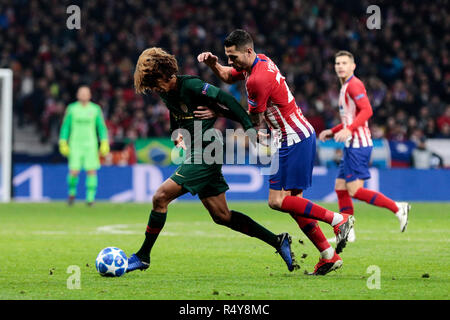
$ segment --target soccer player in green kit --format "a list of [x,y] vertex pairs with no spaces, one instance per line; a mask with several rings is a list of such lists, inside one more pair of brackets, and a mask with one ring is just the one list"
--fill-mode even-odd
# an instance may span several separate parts
[[[86,171],[86,203],[91,206],[94,202],[98,184],[97,171],[100,167],[99,153],[104,156],[109,153],[109,149],[108,133],[100,106],[90,101],[91,99],[91,92],[88,86],[81,86],[77,92],[77,101],[68,105],[60,131],[59,146],[60,153],[68,159],[69,172],[67,178],[69,196],[68,201],[69,205],[73,204],[76,194],[80,170],[83,169]],[[98,142],[97,131],[101,142],[98,151]]]
[[[169,203],[185,193],[197,194],[214,221],[231,229],[261,240],[275,248],[287,265],[289,271],[293,271],[296,266],[290,246],[291,238],[288,233],[276,235],[259,224],[243,213],[229,209],[226,202],[225,193],[229,188],[222,174],[220,163],[206,163],[202,157],[205,150],[211,142],[202,140],[203,133],[212,128],[216,119],[198,120],[194,118],[194,112],[200,106],[216,107],[220,104],[226,107],[221,114],[239,122],[243,125],[244,129],[254,133],[254,141],[256,142],[258,134],[254,128],[247,113],[232,96],[216,87],[209,84],[194,76],[184,75],[177,75],[178,67],[175,57],[160,48],[149,48],[142,52],[138,60],[134,76],[134,82],[137,93],[144,93],[148,91],[157,92],[170,111],[171,127],[172,132],[178,129],[184,129],[185,135],[179,134],[175,141],[175,146],[187,149],[186,144],[191,147],[186,153],[186,160],[176,169],[175,173],[160,186],[153,197],[153,207],[149,218],[144,241],[140,249],[129,257],[127,272],[148,269],[150,262],[150,252],[165,223]],[[188,133],[192,138],[185,144]],[[199,124],[202,131],[198,133]]]

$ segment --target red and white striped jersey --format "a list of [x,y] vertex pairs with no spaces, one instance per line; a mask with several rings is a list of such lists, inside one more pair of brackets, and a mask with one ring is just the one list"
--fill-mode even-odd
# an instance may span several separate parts
[[[286,140],[288,146],[295,144],[309,137],[314,133],[314,129],[304,116],[301,110],[297,105],[293,96],[288,87],[284,77],[280,73],[278,67],[266,56],[262,54],[257,54],[250,73],[243,71],[238,71],[233,68],[230,72],[234,80],[246,80],[246,88],[248,97],[249,113],[264,113],[265,120],[275,135],[279,135]],[[277,146],[280,147],[281,143]]]
[[345,142],[345,146],[348,147],[358,148],[363,147],[373,146],[370,130],[368,124],[368,120],[372,114],[372,110],[365,87],[361,80],[354,76],[353,74],[341,87],[339,99],[339,111],[343,127],[350,129],[352,132],[352,138]]

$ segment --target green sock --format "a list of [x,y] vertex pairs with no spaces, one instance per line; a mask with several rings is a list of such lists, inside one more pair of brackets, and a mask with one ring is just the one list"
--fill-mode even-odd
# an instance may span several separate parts
[[94,201],[95,199],[97,189],[98,181],[97,175],[87,175],[86,178],[86,202],[88,202],[89,203]]
[[149,219],[145,234],[145,239],[140,250],[135,254],[145,262],[149,263],[150,259],[150,252],[154,244],[166,221],[167,213],[156,212],[152,210]]
[[277,249],[279,242],[278,236],[273,233],[256,222],[249,217],[237,211],[231,210],[232,215],[228,227],[234,230],[242,233],[247,235],[251,237],[255,237],[267,243]]
[[79,177],[78,176],[74,176],[70,174],[68,174],[67,179],[68,186],[69,196],[76,196],[78,181],[79,181]]

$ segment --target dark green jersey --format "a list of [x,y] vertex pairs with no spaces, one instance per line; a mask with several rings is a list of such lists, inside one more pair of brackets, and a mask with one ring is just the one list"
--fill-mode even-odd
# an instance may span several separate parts
[[212,119],[200,120],[195,118],[193,113],[197,108],[199,106],[210,106],[217,95],[219,89],[213,86],[203,94],[202,92],[205,82],[194,76],[177,76],[177,88],[167,93],[161,93],[160,96],[163,101],[166,105],[170,112],[171,126],[171,132],[178,128],[187,129],[193,138],[195,121],[197,122],[197,126],[202,125],[202,135],[207,130],[212,128],[216,119]]
[[193,112],[200,106],[205,106],[217,111],[220,104],[227,108],[226,116],[241,123],[246,131],[253,127],[250,118],[246,112],[236,100],[231,95],[212,85],[203,81],[197,77],[186,75],[181,75],[177,77],[177,84],[176,89],[166,93],[162,93],[159,95],[170,111],[171,131],[179,128],[187,130],[190,135],[190,140],[185,138],[186,145],[191,151],[191,155],[200,149],[203,149],[213,141],[220,137],[209,131],[206,136],[211,136],[211,138],[204,139],[203,135],[208,130],[213,128],[216,118],[203,120],[195,118]]

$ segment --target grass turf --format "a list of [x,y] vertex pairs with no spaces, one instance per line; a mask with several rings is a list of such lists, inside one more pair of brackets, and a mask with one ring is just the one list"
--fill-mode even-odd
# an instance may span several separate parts
[[[257,239],[250,238],[214,223],[199,202],[175,202],[169,208],[166,224],[153,249],[150,269],[144,272],[136,271],[117,278],[103,278],[95,270],[95,258],[101,249],[108,246],[118,246],[129,255],[138,250],[142,242],[151,204],[124,204],[98,203],[92,208],[78,202],[71,208],[64,203],[29,204],[18,203],[0,204],[0,299],[100,299],[225,300],[254,299],[283,300],[314,299],[449,299],[450,285],[449,265],[450,261],[450,203],[413,203],[407,233],[400,233],[397,219],[389,211],[361,203],[355,203],[357,242],[348,244],[341,256],[345,260],[342,268],[323,277],[305,276],[304,270],[312,271],[318,260],[318,252],[288,215],[269,209],[265,203],[232,202],[229,207],[245,213],[275,233],[288,232],[293,236],[292,248],[302,268],[290,273],[281,258],[274,253],[274,249]],[[68,273],[69,266],[78,266],[80,271],[80,289],[69,289],[73,273]],[[380,272],[380,289],[369,289],[368,284],[375,284],[370,266],[376,266]],[[320,224],[328,238],[333,236],[331,226]],[[336,210],[337,204],[323,204],[327,209]]]

